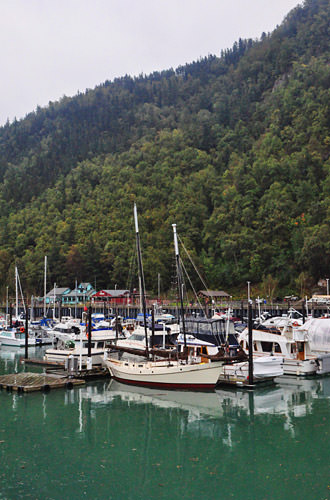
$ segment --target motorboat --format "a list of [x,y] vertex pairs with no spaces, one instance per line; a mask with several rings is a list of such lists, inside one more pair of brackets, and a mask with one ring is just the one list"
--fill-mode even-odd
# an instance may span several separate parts
[[[25,347],[26,342],[26,338],[24,326],[19,328],[10,328],[4,329],[0,331],[0,342],[1,346]],[[28,346],[34,346],[39,343],[37,337],[28,336]]]
[[[271,355],[275,357],[283,358],[283,364],[284,374],[303,376],[316,374],[318,368],[317,355],[313,354],[310,349],[310,345],[306,336],[288,330],[276,333],[258,329],[252,329],[253,347],[253,354],[254,358]],[[247,352],[249,347],[248,342],[248,327],[244,331],[238,334],[238,340],[242,348]]]
[[73,362],[75,367],[80,369],[87,366],[89,361],[91,366],[102,365],[105,351],[111,341],[113,341],[116,337],[116,332],[107,330],[91,330],[91,352],[90,361],[88,360],[89,356],[88,355],[88,336],[85,331],[80,331],[79,334],[73,333],[71,339],[66,333],[61,337],[59,335],[56,348],[50,348],[45,351],[44,360],[52,362],[66,362],[69,358],[74,360]]

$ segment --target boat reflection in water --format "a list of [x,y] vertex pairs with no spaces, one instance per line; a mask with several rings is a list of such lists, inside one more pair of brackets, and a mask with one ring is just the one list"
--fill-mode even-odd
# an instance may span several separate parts
[[[116,401],[120,401],[121,406],[126,405],[129,410],[133,412],[135,406],[148,405],[168,411],[175,409],[182,411],[182,425],[182,431],[195,431],[197,425],[200,432],[203,426],[203,435],[209,435],[214,433],[216,427],[224,432],[222,424],[235,424],[242,418],[251,422],[254,418],[269,419],[280,415],[284,429],[294,437],[294,430],[293,419],[309,415],[312,411],[313,401],[317,398],[330,398],[330,378],[322,378],[304,379],[292,377],[280,377],[280,382],[275,387],[267,388],[259,388],[253,392],[242,389],[224,388],[218,388],[213,392],[198,392],[162,390],[128,385],[112,380],[108,384],[89,385],[66,394],[67,402],[71,399],[77,397],[77,390],[80,400],[89,400],[93,408],[98,406],[111,405]],[[228,426],[225,434],[230,434]],[[224,442],[228,438],[223,434]],[[227,440],[227,444],[231,444],[231,440]]]
[[[24,356],[25,353],[23,348],[17,348],[17,347],[1,345],[0,350],[0,374],[9,373],[13,372],[16,373],[20,371],[24,371],[24,366],[21,362],[21,360]],[[32,358],[40,358],[43,354],[45,348],[37,346],[38,347],[29,347],[28,355]]]

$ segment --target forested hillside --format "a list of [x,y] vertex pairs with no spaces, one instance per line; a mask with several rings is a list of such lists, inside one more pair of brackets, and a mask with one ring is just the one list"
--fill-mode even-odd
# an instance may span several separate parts
[[73,286],[74,280],[97,282],[97,287],[132,286],[134,251],[133,201],[137,202],[147,289],[157,291],[157,274],[161,276],[163,292],[170,288],[174,259],[171,224],[176,222],[180,236],[211,288],[237,290],[249,280],[260,287],[303,292],[320,278],[330,276],[330,177],[329,90],[330,86],[329,29],[330,5],[328,0],[306,0],[304,4],[294,9],[272,34],[263,34],[259,41],[239,40],[231,49],[178,68],[135,78],[127,76],[39,109],[20,120],[0,128],[0,282],[3,290],[13,284],[13,265],[17,262],[25,291],[36,294],[41,293],[43,258],[47,255],[53,280],[62,286]]

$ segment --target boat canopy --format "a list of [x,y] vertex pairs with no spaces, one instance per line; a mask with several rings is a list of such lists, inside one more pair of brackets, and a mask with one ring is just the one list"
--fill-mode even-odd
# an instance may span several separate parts
[[[187,318],[185,321],[185,325],[186,333],[195,336],[195,337],[212,343],[216,345],[220,345],[228,343],[230,345],[238,345],[237,339],[235,334],[234,323],[223,318],[214,318],[210,319],[206,318]],[[228,339],[227,336],[227,327],[228,329]]]

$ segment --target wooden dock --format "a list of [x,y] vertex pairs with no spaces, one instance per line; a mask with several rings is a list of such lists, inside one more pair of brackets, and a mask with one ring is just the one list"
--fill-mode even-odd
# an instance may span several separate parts
[[105,367],[101,366],[95,366],[91,369],[84,368],[80,370],[78,369],[66,370],[64,362],[48,361],[37,358],[38,359],[28,358],[29,359],[22,358],[21,363],[26,365],[29,364],[39,366],[43,366],[47,374],[56,374],[57,376],[68,377],[76,379],[92,380],[106,377],[109,378],[110,374],[109,370]]
[[47,392],[52,389],[63,388],[71,389],[75,386],[85,384],[85,380],[81,379],[68,378],[67,376],[62,376],[51,374],[45,374],[26,372],[20,372],[22,373],[9,374],[0,376],[0,389],[5,389],[9,391],[26,392],[43,391]]

